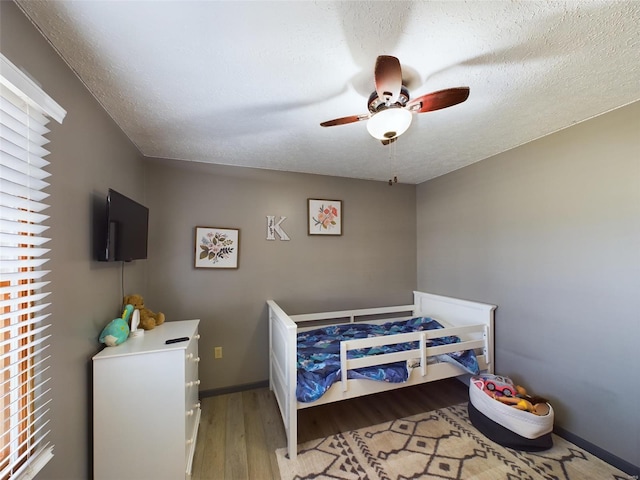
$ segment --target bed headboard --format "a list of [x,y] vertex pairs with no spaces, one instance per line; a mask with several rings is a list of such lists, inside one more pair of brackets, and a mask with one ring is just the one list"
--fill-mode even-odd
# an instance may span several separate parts
[[488,373],[494,373],[494,313],[496,305],[487,304],[438,295],[414,291],[414,302],[415,314],[431,317],[445,323],[453,322],[458,326],[477,324],[486,324],[485,336],[485,347],[483,353],[483,357]]
[[492,305],[422,292],[414,291],[414,305],[417,313],[446,321],[455,321],[456,324],[460,325],[484,323],[493,327],[494,311],[497,305]]

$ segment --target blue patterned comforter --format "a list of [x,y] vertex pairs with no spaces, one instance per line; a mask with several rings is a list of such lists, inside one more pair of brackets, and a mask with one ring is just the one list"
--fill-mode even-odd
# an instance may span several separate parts
[[[381,325],[367,324],[353,324],[330,326],[299,333],[297,337],[298,344],[297,353],[297,380],[296,395],[299,402],[312,402],[320,398],[334,382],[341,380],[340,361],[340,341],[345,340],[444,328],[435,320],[428,317],[417,317],[409,320],[390,322]],[[397,383],[407,381],[409,372],[406,362],[396,362],[379,366],[367,367],[348,371],[348,378],[357,379],[367,379]],[[472,374],[479,374],[479,366],[473,350],[468,350],[438,356],[440,360],[453,362]],[[348,358],[358,358],[363,356],[409,350],[418,348],[418,341],[349,351]],[[461,342],[457,336],[447,336],[428,341],[428,346],[434,346]]]

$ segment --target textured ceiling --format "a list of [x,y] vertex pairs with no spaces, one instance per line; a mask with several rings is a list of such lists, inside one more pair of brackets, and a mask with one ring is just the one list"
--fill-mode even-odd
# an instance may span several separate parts
[[[16,1],[29,16],[131,140],[145,156],[387,181],[396,174],[401,183],[420,183],[640,99],[640,2],[584,1],[363,2],[119,1]],[[469,100],[451,108],[414,116],[412,127],[395,143],[386,147],[369,135],[364,122],[322,129],[318,123],[334,118],[367,112],[367,98],[373,89],[373,72],[376,56],[383,54],[399,57],[412,98],[444,88],[470,86]]]

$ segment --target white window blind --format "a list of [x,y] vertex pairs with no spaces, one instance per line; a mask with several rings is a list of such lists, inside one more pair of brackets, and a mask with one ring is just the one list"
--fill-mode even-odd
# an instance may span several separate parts
[[0,54],[0,385],[0,479],[32,479],[52,456],[52,445],[49,440],[50,377],[49,370],[49,296],[46,264],[50,253],[47,247],[47,194],[44,190],[49,186],[46,168],[50,163],[43,159],[49,152],[42,147],[49,142],[44,136],[50,131],[46,128],[49,116],[61,122],[66,113],[36,85]]

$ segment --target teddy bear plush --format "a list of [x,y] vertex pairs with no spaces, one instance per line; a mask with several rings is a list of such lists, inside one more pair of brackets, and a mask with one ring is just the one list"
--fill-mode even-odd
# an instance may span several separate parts
[[140,316],[140,327],[145,330],[150,330],[165,322],[165,316],[162,312],[155,313],[144,306],[144,298],[138,294],[124,296],[123,303],[125,305],[129,304],[133,305],[134,309],[139,310]]

